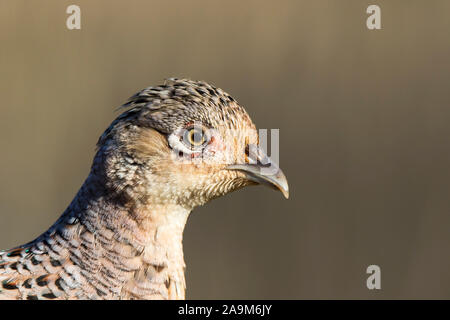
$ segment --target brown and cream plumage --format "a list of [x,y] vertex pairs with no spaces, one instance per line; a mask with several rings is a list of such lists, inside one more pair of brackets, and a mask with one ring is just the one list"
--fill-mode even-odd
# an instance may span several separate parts
[[163,85],[146,88],[135,95],[123,106],[127,109],[109,127],[100,138],[90,174],[69,206],[57,221],[43,234],[33,241],[11,250],[0,252],[0,299],[183,299],[185,295],[184,262],[182,244],[182,235],[187,218],[192,209],[224,194],[251,184],[264,183],[280,189],[287,198],[288,192],[287,182],[283,174],[258,147],[258,133],[247,113],[231,96],[207,83],[188,80],[170,79]]

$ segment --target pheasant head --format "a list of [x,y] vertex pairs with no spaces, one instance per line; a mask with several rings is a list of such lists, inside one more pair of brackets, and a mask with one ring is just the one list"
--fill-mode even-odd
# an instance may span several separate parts
[[249,185],[264,184],[279,190],[288,198],[287,180],[277,165],[270,160],[259,146],[258,133],[246,111],[227,93],[206,83],[188,80],[170,79],[163,85],[146,88],[136,94],[123,106],[125,110],[100,137],[91,172],[75,198],[57,222],[37,239],[21,247],[0,254],[0,280],[4,284],[0,290],[0,297],[16,298],[143,299],[184,299],[185,286],[182,235],[186,221],[192,209],[212,199]]
[[165,85],[144,89],[132,97],[124,106],[130,109],[120,116],[100,138],[99,145],[102,156],[106,157],[105,172],[112,191],[133,202],[149,202],[153,204],[172,204],[191,209],[212,199],[246,186],[261,183],[276,187],[288,198],[288,187],[286,179],[281,170],[264,153],[258,145],[258,133],[246,111],[227,93],[204,82],[170,79]]

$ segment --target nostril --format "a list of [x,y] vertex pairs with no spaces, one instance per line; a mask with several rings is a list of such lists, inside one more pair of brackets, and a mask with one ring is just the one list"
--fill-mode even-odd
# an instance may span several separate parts
[[245,148],[245,163],[250,163],[250,148],[248,144],[247,144]]
[[247,144],[245,150],[245,157],[246,163],[255,164],[259,163],[259,149],[257,145],[251,144]]

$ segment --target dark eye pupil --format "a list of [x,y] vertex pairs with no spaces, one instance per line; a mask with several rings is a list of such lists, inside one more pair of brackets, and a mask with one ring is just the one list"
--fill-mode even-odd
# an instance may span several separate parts
[[202,145],[205,141],[205,134],[202,128],[193,128],[186,131],[183,137],[185,143],[188,145],[195,147]]
[[196,143],[201,143],[203,139],[203,132],[198,130],[193,130],[194,132],[192,135],[193,141]]

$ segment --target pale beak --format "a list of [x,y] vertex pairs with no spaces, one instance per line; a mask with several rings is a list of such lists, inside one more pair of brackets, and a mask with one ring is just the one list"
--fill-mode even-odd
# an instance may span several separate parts
[[250,155],[250,160],[255,159],[250,163],[236,164],[230,165],[225,169],[234,170],[238,170],[246,174],[247,179],[256,183],[265,185],[282,192],[287,200],[289,197],[289,189],[287,180],[284,174],[277,164],[271,161],[271,159],[266,155],[262,149],[256,146],[253,146],[249,149],[254,151]]

